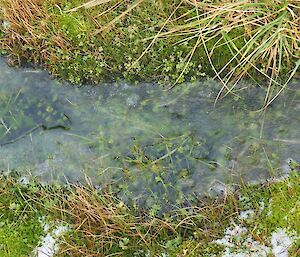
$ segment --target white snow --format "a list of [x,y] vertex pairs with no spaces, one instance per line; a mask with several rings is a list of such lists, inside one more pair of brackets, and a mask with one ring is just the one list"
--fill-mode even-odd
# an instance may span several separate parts
[[31,182],[30,181],[29,177],[23,176],[19,178],[18,181],[18,182],[23,185],[27,185]]
[[[289,257],[288,251],[291,246],[296,239],[297,241],[297,236],[289,236],[285,229],[280,228],[273,232],[270,239],[270,245],[272,246],[267,246],[261,242],[255,241],[252,237],[251,233],[248,232],[246,228],[238,224],[232,223],[224,232],[224,237],[220,239],[214,241],[214,243],[222,245],[226,247],[221,257],[267,257],[272,253],[274,257]],[[255,213],[253,210],[248,210],[240,213],[239,220],[243,221],[248,218],[252,218]]]
[[[51,257],[55,254],[58,249],[58,247],[57,238],[65,232],[67,231],[67,227],[60,225],[52,231],[47,234],[42,240],[40,246],[35,249],[34,252],[34,256],[37,257]],[[44,230],[47,232],[49,229],[49,225],[47,224],[44,226]]]
[[287,257],[289,256],[288,251],[289,247],[292,245],[293,241],[293,239],[287,235],[285,230],[283,229],[278,229],[277,231],[272,233],[271,241],[272,249],[272,253],[273,253],[275,257]]
[[225,250],[223,253],[222,257],[267,257],[268,253],[271,252],[269,248],[252,239],[251,236],[247,235],[247,229],[238,225],[234,224],[233,223],[233,227],[230,227],[225,230],[225,236],[221,239],[216,240],[213,242],[226,246]]
[[239,214],[238,218],[241,220],[245,220],[254,218],[255,214],[254,210],[245,210],[247,211],[243,211]]

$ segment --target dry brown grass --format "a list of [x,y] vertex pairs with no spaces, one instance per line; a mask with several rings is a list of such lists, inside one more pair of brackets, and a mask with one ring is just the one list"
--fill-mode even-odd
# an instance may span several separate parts
[[[7,46],[20,45],[20,46],[27,45],[31,45],[38,48],[42,53],[43,49],[43,40],[40,35],[37,31],[36,26],[43,30],[47,30],[46,25],[42,23],[42,20],[46,19],[47,15],[41,8],[41,0],[27,0],[23,1],[19,0],[4,0],[2,4],[3,4],[5,9],[4,14],[4,18],[9,24],[7,29],[11,35],[9,38],[5,38],[3,43]],[[13,55],[13,49],[11,46],[11,52]],[[21,62],[21,60],[18,61]]]
[[[14,62],[13,65],[19,65],[24,60],[29,61],[33,61],[34,63],[45,64],[50,60],[53,62],[59,61],[56,53],[49,48],[49,38],[45,38],[50,36],[53,46],[58,46],[62,49],[66,49],[69,45],[67,40],[66,40],[60,35],[51,29],[48,24],[50,23],[51,19],[50,15],[43,6],[43,0],[4,0],[1,4],[3,11],[3,18],[9,25],[6,29],[6,35],[1,41],[1,43],[5,49],[9,49],[9,56],[13,58],[8,59]],[[31,54],[32,49],[40,54]]]
[[66,199],[67,211],[73,221],[75,230],[79,238],[73,238],[73,235],[65,239],[63,244],[62,253],[66,253],[72,256],[101,256],[107,256],[113,253],[120,256],[122,252],[128,249],[131,251],[138,250],[143,245],[150,248],[154,243],[158,241],[159,236],[167,231],[174,232],[173,227],[167,223],[159,219],[153,218],[150,223],[145,216],[135,214],[122,202],[118,200],[111,194],[99,194],[93,189],[82,188],[76,186],[74,191],[70,197]]
[[[164,251],[168,240],[173,240],[179,238],[186,241],[191,236],[195,236],[201,238],[202,243],[208,242],[220,236],[220,224],[225,227],[238,210],[238,206],[237,202],[233,196],[229,196],[222,199],[199,202],[197,207],[192,207],[182,208],[173,212],[169,212],[165,217],[154,217],[144,210],[136,210],[128,207],[111,193],[100,193],[91,187],[85,187],[74,186],[68,197],[62,199],[64,208],[56,207],[61,211],[66,213],[72,224],[74,224],[74,233],[64,237],[60,253],[69,256],[130,256],[142,250],[145,253],[149,252],[154,257],[155,253]],[[197,251],[203,244],[194,247],[193,251]]]

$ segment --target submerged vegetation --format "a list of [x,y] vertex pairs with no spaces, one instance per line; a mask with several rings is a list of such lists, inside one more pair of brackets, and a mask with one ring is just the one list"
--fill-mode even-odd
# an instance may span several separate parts
[[[195,195],[201,195],[206,192],[217,193],[222,190],[223,183],[233,185],[242,181],[264,180],[269,177],[287,173],[287,159],[299,160],[299,113],[300,93],[289,89],[265,115],[252,111],[264,98],[264,92],[251,90],[239,94],[245,101],[228,98],[222,100],[221,104],[213,108],[213,100],[218,91],[219,84],[211,80],[191,83],[185,87],[183,92],[180,87],[167,92],[150,83],[139,87],[121,83],[114,84],[108,83],[96,88],[88,87],[74,88],[54,80],[45,73],[30,69],[14,69],[7,66],[3,60],[0,64],[0,142],[0,169],[18,170],[36,175],[44,181],[59,181],[67,179],[72,182],[84,180],[84,175],[91,177],[93,182],[99,186],[110,185],[124,202],[151,208],[153,213],[162,213],[176,205],[180,205]],[[199,90],[199,86],[207,90]]]
[[110,255],[127,256],[232,256],[236,253],[252,254],[251,256],[271,256],[276,253],[276,248],[271,240],[276,233],[286,233],[293,241],[287,246],[282,245],[279,238],[277,247],[287,247],[283,251],[289,251],[292,256],[299,256],[299,236],[300,230],[299,208],[300,182],[299,184],[298,164],[292,175],[288,178],[279,181],[275,181],[259,186],[244,186],[234,193],[228,193],[216,199],[209,198],[199,199],[197,205],[193,206],[187,205],[173,211],[166,212],[160,217],[149,211],[128,206],[116,198],[113,193],[106,189],[98,190],[91,186],[70,185],[62,187],[57,185],[43,186],[37,181],[20,178],[1,176],[0,185],[0,206],[1,210],[0,247],[1,256],[29,256],[38,245],[45,233],[43,227],[47,224],[60,224],[67,228],[59,240],[60,246],[56,256],[106,256]]
[[227,94],[233,91],[237,81],[244,77],[254,78],[259,81],[268,81],[266,103],[271,103],[291,79],[299,71],[300,35],[300,9],[299,0],[277,1],[224,1],[162,0],[158,1],[150,0],[129,1],[125,0],[96,0],[92,1],[74,0],[70,1],[58,0],[41,1],[37,0],[3,0],[0,5],[2,24],[1,52],[9,55],[11,63],[20,64],[29,61],[43,65],[54,74],[75,83],[92,82],[96,83],[103,79],[124,78],[129,80],[158,81],[171,87],[178,83],[206,76],[215,77],[223,83],[220,94]]

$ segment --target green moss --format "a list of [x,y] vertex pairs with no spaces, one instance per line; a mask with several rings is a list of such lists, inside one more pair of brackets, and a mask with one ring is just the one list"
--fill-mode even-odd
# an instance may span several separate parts
[[29,256],[37,245],[42,235],[44,234],[42,225],[40,221],[41,213],[31,205],[30,200],[25,197],[22,192],[22,187],[15,184],[11,184],[11,181],[7,180],[5,181],[1,180],[0,185],[0,207],[1,211],[0,220],[0,255],[9,257],[24,256]]
[[29,256],[37,245],[41,235],[43,231],[38,221],[37,217],[24,217],[23,215],[13,218],[15,219],[9,219],[3,220],[3,218],[0,218],[1,222],[0,235],[0,255],[4,257]]
[[263,219],[262,226],[268,228],[271,232],[275,230],[279,227],[281,228],[285,228],[289,230],[295,230],[300,235],[300,176],[295,177],[289,178],[278,183],[273,184],[268,190],[270,191],[266,193],[270,196],[266,199],[269,199],[268,207],[262,214]]
[[243,209],[255,209],[258,216],[254,219],[247,221],[248,225],[252,230],[253,233],[267,241],[273,232],[280,228],[295,233],[300,234],[300,219],[299,215],[300,211],[300,204],[299,206],[300,198],[300,177],[297,173],[287,178],[277,182],[271,182],[268,186],[264,185],[262,188],[258,190],[254,187],[247,188],[243,195],[241,203]]

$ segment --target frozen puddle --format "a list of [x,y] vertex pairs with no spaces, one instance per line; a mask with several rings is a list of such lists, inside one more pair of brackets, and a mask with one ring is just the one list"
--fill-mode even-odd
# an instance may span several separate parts
[[38,176],[42,182],[58,182],[85,183],[86,176],[96,185],[102,188],[112,185],[121,200],[127,203],[135,200],[139,206],[151,208],[154,201],[163,207],[162,212],[190,197],[211,193],[219,195],[232,190],[241,182],[262,182],[271,177],[280,177],[289,173],[289,164],[284,160],[293,159],[299,163],[300,142],[299,117],[300,95],[300,82],[295,80],[266,112],[256,112],[265,99],[265,91],[245,81],[238,85],[241,89],[239,102],[232,97],[223,99],[214,107],[214,100],[221,87],[218,82],[211,80],[196,81],[167,92],[157,85],[149,83],[143,83],[138,86],[121,83],[103,83],[97,87],[87,86],[77,87],[51,79],[47,73],[30,69],[14,69],[7,66],[4,59],[0,58],[0,170],[5,171],[17,171],[22,176]]

